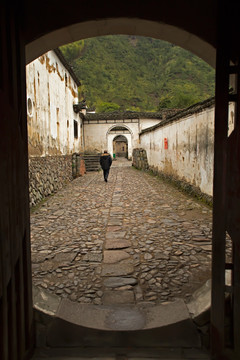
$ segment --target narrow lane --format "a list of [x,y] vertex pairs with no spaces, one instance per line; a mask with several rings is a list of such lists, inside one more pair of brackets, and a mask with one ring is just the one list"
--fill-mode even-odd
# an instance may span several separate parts
[[189,301],[193,292],[210,278],[211,258],[211,210],[203,204],[185,195],[170,185],[163,182],[157,178],[128,166],[128,162],[120,162],[116,161],[111,169],[108,183],[104,183],[102,173],[91,173],[75,180],[32,212],[31,219],[33,284],[42,287],[57,295],[81,303],[108,304],[130,304],[143,305],[158,304],[180,298]]

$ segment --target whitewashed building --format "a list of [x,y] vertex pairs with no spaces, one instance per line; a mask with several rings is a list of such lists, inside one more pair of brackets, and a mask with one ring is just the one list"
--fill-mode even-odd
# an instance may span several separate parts
[[131,160],[132,154],[133,149],[139,146],[139,134],[142,130],[157,124],[163,120],[163,113],[155,113],[121,112],[117,112],[115,113],[94,113],[96,114],[88,113],[83,117],[84,135],[84,147],[86,152],[100,153],[106,150],[113,156],[124,156]]
[[28,136],[29,164],[30,194],[30,202],[33,206],[44,197],[61,188],[64,182],[72,178],[72,154],[83,151],[82,124],[82,120],[79,114],[74,111],[74,105],[78,104],[78,89],[80,82],[58,48],[48,52],[35,60],[26,66],[27,106]]
[[73,105],[78,103],[78,89],[80,82],[64,58],[59,49],[55,49],[43,55],[29,64],[26,68],[27,102],[28,132],[29,156],[67,155],[81,151],[82,145],[81,120],[80,115],[74,112]]

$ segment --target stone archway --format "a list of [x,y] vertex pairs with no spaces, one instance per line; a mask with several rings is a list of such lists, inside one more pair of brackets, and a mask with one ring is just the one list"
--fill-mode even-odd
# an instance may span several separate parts
[[[132,159],[133,143],[133,134],[132,132],[127,126],[123,125],[117,125],[119,126],[114,125],[108,130],[107,135],[107,141],[108,151],[111,155],[113,158],[115,153],[116,156],[116,152],[114,152],[116,149],[116,142],[118,143],[117,148],[118,149],[119,149],[118,153],[119,153],[123,154],[119,156],[124,156],[128,159]],[[124,146],[124,150],[120,150],[121,143],[122,143],[122,149]],[[124,142],[126,145],[123,144]],[[117,141],[115,140],[118,139]]]
[[[54,1],[48,1],[48,11],[40,3],[36,12],[36,4],[29,1],[20,1],[13,7],[8,6],[5,0],[1,4],[2,34],[1,82],[2,119],[1,131],[2,137],[2,161],[3,169],[1,178],[2,212],[1,276],[2,280],[0,333],[4,335],[1,342],[0,351],[3,359],[12,358],[25,358],[33,345],[33,328],[31,300],[30,256],[27,166],[26,127],[26,107],[24,81],[25,45],[30,46],[27,50],[28,62],[37,57],[48,49],[81,38],[106,34],[123,33],[124,29],[123,23],[126,18],[129,25],[125,29],[128,33],[151,36],[167,40],[163,30],[161,34],[146,24],[166,25],[167,33],[172,35],[173,42],[195,53],[214,64],[215,52],[214,48],[218,47],[216,120],[217,127],[215,141],[217,153],[215,163],[215,224],[213,257],[215,261],[213,277],[215,292],[213,299],[215,314],[212,321],[214,338],[213,354],[224,357],[224,332],[225,266],[224,255],[225,220],[226,212],[229,218],[233,215],[233,221],[237,224],[233,210],[239,211],[239,203],[229,209],[225,196],[227,147],[229,143],[227,136],[229,74],[238,71],[238,66],[229,68],[230,60],[239,59],[239,51],[238,40],[240,31],[238,19],[237,2],[229,1],[220,2],[203,0],[194,2],[170,0],[169,2],[158,2],[152,1],[145,3],[121,1],[112,3],[95,2],[91,12],[88,11],[91,4],[81,2],[75,3],[59,1],[57,7]],[[235,322],[233,331],[235,338],[235,344],[239,355],[239,332],[237,328],[239,315],[239,290],[234,302]],[[236,253],[235,264],[225,264],[238,275],[239,253]],[[229,178],[238,179],[240,169],[230,169]],[[75,24],[80,21],[83,26],[80,32]],[[139,19],[138,27],[133,20],[133,15]],[[237,289],[239,281],[237,276],[237,282],[232,285]],[[229,160],[235,160],[236,156],[230,156]],[[234,141],[233,149],[237,148]],[[217,13],[219,17],[217,27]],[[183,39],[182,34],[186,35]]]
[[[166,25],[165,32],[164,34],[164,30],[161,38],[170,41],[171,35],[168,39],[164,36],[169,33],[174,37],[172,38],[176,39],[171,42],[176,43],[184,48],[189,50],[196,54],[197,54],[201,57],[203,57],[200,53],[203,54],[206,49],[205,55],[208,53],[209,56],[207,61],[207,55],[205,58],[204,56],[204,60],[213,65],[214,62],[213,58],[215,57],[212,51],[211,56],[210,56],[208,51],[209,49],[209,44],[205,43],[203,44],[207,46],[204,50],[204,46],[202,48],[203,42],[202,44],[200,40],[201,45],[198,53],[195,48],[188,45],[191,43],[192,38],[192,34],[187,32],[186,31],[187,36],[185,39],[185,44],[182,37],[183,33],[181,28],[179,33],[179,37],[177,37],[177,33],[178,29],[177,27],[173,27]],[[103,26],[104,27],[99,30],[99,35],[103,35],[108,33],[108,26],[109,24],[107,19],[106,21],[103,25]],[[127,33],[130,34],[137,34],[139,35],[141,31],[139,29],[133,28],[135,29],[128,30]],[[72,42],[78,32],[78,28],[76,27],[75,27],[73,33],[70,31],[71,36],[70,37]],[[118,34],[121,27],[117,27],[113,29],[111,29],[111,33],[115,34],[116,28]],[[197,37],[196,37],[193,42],[194,44],[198,43]],[[55,34],[51,33],[53,41]],[[158,38],[159,38],[159,33],[155,36],[151,36]],[[129,24],[128,23],[125,30],[127,29]],[[91,36],[96,36],[92,34],[91,34]],[[168,33],[169,28],[170,32]],[[39,49],[40,52],[40,46],[38,49]]]

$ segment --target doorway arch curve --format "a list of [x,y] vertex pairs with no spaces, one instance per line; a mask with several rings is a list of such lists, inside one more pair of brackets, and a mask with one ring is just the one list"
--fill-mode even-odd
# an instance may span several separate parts
[[114,140],[115,139],[119,136],[122,136],[126,138],[127,144],[127,158],[130,159],[132,158],[133,144],[133,133],[131,129],[127,126],[122,124],[116,125],[116,124],[112,126],[111,126],[108,131],[107,134],[107,143],[108,151],[113,157],[114,152],[114,148],[113,144]]
[[202,39],[198,36],[177,26],[171,25],[166,23],[135,18],[129,18],[123,17],[121,18],[111,18],[99,20],[92,20],[74,24],[55,30],[40,37],[32,41],[26,45],[26,63],[29,63],[44,53],[59,46],[79,40],[97,36],[122,34],[129,35],[146,36],[167,41],[183,48],[193,53],[201,58],[214,68],[216,52],[214,46]]
[[[86,38],[100,35],[117,34],[125,34],[147,36],[168,41],[189,50],[197,55],[213,66],[215,63],[215,50],[212,46],[198,37],[186,31],[175,26],[145,20],[135,19],[136,23],[134,26],[132,19],[122,19],[111,19],[95,21],[91,21],[68,26],[69,27],[57,30],[34,41],[28,45],[26,50],[27,57],[27,61],[30,61],[37,57],[48,50],[67,43]],[[113,156],[113,145],[114,135],[108,132],[107,137],[108,150]],[[129,145],[132,144],[132,138],[131,134],[125,134]],[[132,155],[132,149],[130,145],[128,155],[130,159]]]

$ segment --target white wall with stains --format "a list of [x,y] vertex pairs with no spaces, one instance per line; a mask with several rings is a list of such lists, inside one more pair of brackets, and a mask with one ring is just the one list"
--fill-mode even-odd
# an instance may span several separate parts
[[[121,123],[119,122],[114,124],[114,120],[110,123],[84,123],[84,138],[85,150],[88,151],[98,152],[100,153],[106,150],[113,156],[113,142],[114,138],[118,135],[123,135],[128,138],[129,158],[131,158],[132,154],[132,148],[138,146],[139,136],[139,126],[138,122],[134,123]],[[124,127],[129,134],[123,132],[113,133],[112,134],[110,130],[116,126]]]
[[[140,136],[140,142],[139,147],[144,148],[147,152],[149,166],[153,167],[159,171],[172,176],[178,179],[183,180],[199,188],[204,194],[213,195],[213,179],[214,157],[214,117],[215,109],[213,105],[198,112],[167,123],[148,132],[143,132]],[[230,104],[229,110],[230,114],[229,129],[229,134],[233,127],[233,121],[234,105]],[[167,148],[164,147],[167,141]]]
[[[113,142],[114,138],[118,135],[123,135],[127,138],[128,142],[128,157],[131,158],[132,156],[132,149],[139,146],[139,134],[141,130],[142,130],[157,124],[161,121],[158,119],[143,119],[134,119],[134,122],[126,121],[122,122],[119,120],[109,119],[106,121],[102,120],[98,121],[84,121],[84,138],[85,150],[91,152],[101,152],[106,149],[113,156]],[[112,133],[111,131],[115,126],[120,127],[124,127],[128,130],[129,134],[122,132]]]
[[139,132],[140,132],[145,129],[155,125],[159,123],[162,120],[158,119],[154,119],[144,118],[140,118],[139,121]]
[[[27,106],[28,133],[29,153],[29,157],[56,155],[68,155],[82,150],[82,121],[79,115],[73,111],[73,104],[78,104],[78,87],[76,82],[54,51],[50,51],[29,64],[26,68]],[[78,137],[74,136],[74,119],[76,122]]]

